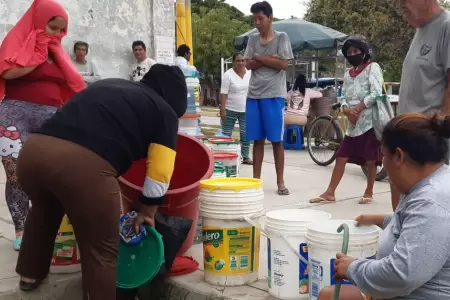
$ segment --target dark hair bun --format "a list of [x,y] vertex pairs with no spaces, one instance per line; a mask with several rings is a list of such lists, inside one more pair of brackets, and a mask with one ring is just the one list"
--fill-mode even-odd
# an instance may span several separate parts
[[450,116],[440,113],[435,113],[431,118],[432,126],[435,131],[441,136],[445,138],[450,138]]

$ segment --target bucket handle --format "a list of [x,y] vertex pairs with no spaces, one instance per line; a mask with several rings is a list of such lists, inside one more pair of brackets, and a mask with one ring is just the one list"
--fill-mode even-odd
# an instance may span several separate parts
[[261,212],[260,214],[256,214],[249,216],[243,216],[242,218],[248,223],[254,227],[260,230],[261,235],[266,236],[264,237],[268,238],[268,236],[266,232],[265,232],[263,227],[258,223],[251,219],[253,218],[260,217],[262,216]]
[[[287,237],[282,233],[278,231],[274,230],[272,230],[275,234],[283,240],[288,247],[301,261],[307,265],[309,264],[308,262],[296,249],[289,241]],[[255,222],[249,217],[244,215],[243,219],[253,226],[259,228],[261,232],[265,237],[270,238],[266,232],[265,232],[263,227]]]
[[[340,233],[343,231],[344,237],[343,239],[342,250],[341,252],[346,255],[348,251],[349,241],[349,228],[347,224],[343,223],[338,227],[337,232]],[[342,280],[338,280],[336,283],[335,287],[334,296],[333,300],[338,300],[342,283]]]

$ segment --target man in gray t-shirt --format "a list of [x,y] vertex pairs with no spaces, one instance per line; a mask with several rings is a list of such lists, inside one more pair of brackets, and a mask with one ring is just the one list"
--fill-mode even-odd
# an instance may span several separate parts
[[[424,1],[410,0],[401,0],[400,5],[405,19],[411,26],[417,29],[409,50],[403,64],[399,98],[398,113],[405,113],[412,112],[425,113],[440,111],[446,113],[450,113],[450,92],[449,88],[450,50],[450,13],[442,8],[437,0]],[[394,210],[396,209],[401,194],[391,185],[392,199]]]
[[247,61],[247,68],[252,70],[246,106],[246,140],[254,141],[253,156],[253,178],[260,178],[264,153],[265,140],[268,139],[272,144],[274,151],[274,157],[277,176],[278,195],[289,195],[289,190],[285,187],[283,174],[284,170],[284,151],[283,144],[285,99],[287,95],[286,82],[286,69],[288,65],[288,60],[293,59],[293,54],[289,38],[286,33],[272,30],[273,10],[268,2],[262,1],[255,4],[250,8],[255,20],[255,25],[259,32],[250,36],[244,55]]

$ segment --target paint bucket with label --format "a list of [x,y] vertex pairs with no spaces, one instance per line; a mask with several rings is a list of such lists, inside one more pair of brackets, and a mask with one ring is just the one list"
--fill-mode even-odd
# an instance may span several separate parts
[[238,156],[236,153],[230,152],[213,152],[213,155],[215,162],[220,162],[224,167],[226,171],[226,177],[239,177],[239,167]]
[[[338,283],[333,277],[334,273],[334,263],[337,253],[341,252],[343,241],[343,234],[337,232],[337,228],[343,223],[348,225],[349,229],[349,240],[348,255],[357,259],[367,258],[375,260],[378,246],[379,230],[377,226],[364,226],[356,227],[356,222],[352,220],[327,220],[310,223],[307,226],[306,238],[308,243],[309,259],[309,284],[310,300],[316,300],[320,291],[324,288]],[[341,284],[352,284],[351,282],[343,280]]]
[[[305,235],[306,235],[307,224],[311,222],[327,220],[331,218],[330,214],[319,210],[301,209],[284,209],[278,210],[268,211],[265,216],[265,222],[262,231],[268,238],[268,286],[270,295],[279,299],[309,299],[308,286],[309,271],[308,266],[308,248]],[[303,256],[303,261],[299,259],[299,255]],[[252,220],[247,221],[253,224]]]
[[225,137],[221,138],[212,138],[208,140],[211,146],[211,151],[214,152],[221,152],[236,153],[239,157],[239,162],[241,163],[243,159],[241,155],[241,149],[240,142],[235,140],[236,139],[228,137]]
[[81,271],[81,266],[80,255],[73,228],[67,216],[64,216],[55,240],[55,244],[50,268],[50,273],[56,274],[63,273],[73,273]]
[[227,176],[226,169],[224,165],[220,162],[217,162],[216,160],[214,170],[212,178],[226,178]]
[[200,212],[203,222],[202,228],[203,236],[204,264],[204,278],[207,283],[220,286],[238,286],[252,283],[258,280],[260,243],[260,232],[258,228],[248,224],[243,217],[253,217],[262,215],[264,195],[261,180],[250,178],[219,178],[202,181],[200,185]]

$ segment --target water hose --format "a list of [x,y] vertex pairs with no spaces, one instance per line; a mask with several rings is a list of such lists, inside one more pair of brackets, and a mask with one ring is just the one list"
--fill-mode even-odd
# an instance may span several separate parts
[[[340,233],[343,231],[343,239],[342,250],[341,252],[346,255],[347,255],[349,243],[349,228],[347,224],[343,223],[338,227],[337,232]],[[339,300],[339,296],[342,283],[342,280],[338,280],[336,283],[335,287],[334,296],[333,300]]]

